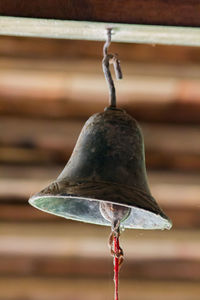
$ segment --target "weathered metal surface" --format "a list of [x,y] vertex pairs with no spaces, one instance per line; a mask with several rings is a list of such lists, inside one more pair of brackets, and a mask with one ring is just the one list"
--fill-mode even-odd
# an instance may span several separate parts
[[147,181],[146,172],[143,140],[141,132],[135,120],[123,110],[107,108],[104,112],[93,115],[85,124],[79,137],[71,157],[64,169],[55,182],[30,199],[30,203],[34,206],[45,211],[59,215],[68,218],[105,225],[109,225],[109,222],[103,218],[99,206],[99,201],[103,201],[126,206],[132,208],[130,215],[124,223],[125,227],[150,229],[167,228],[171,228],[171,223],[159,207],[150,193]]
[[104,41],[106,37],[106,28],[111,27],[113,28],[112,42],[140,43],[155,44],[177,45],[196,46],[200,46],[200,28],[168,26],[148,25],[123,24],[119,23],[88,22],[82,21],[67,21],[47,19],[20,18],[18,17],[8,17],[0,16],[0,35],[24,36],[31,37],[56,38],[68,39],[87,40]]

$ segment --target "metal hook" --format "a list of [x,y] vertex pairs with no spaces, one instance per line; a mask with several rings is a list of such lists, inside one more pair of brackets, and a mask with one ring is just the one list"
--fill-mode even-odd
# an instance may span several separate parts
[[109,97],[110,107],[116,107],[116,95],[114,83],[113,81],[109,67],[109,65],[111,62],[114,66],[115,75],[117,79],[122,79],[122,73],[119,60],[117,54],[108,54],[108,49],[111,43],[111,40],[112,28],[107,28],[107,39],[105,45],[104,43],[103,52],[103,57],[102,64],[103,70],[109,89]]

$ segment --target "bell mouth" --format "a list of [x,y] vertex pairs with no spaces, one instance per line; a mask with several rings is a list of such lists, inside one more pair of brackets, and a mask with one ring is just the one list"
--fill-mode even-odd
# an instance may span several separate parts
[[[64,182],[64,187],[65,193],[61,193],[63,190],[63,181],[59,182],[55,182],[38,194],[37,194],[29,199],[29,203],[36,208],[48,213],[53,214],[68,219],[106,226],[111,226],[111,223],[102,216],[100,208],[100,202],[108,203],[112,203],[119,206],[125,206],[130,208],[130,213],[128,217],[121,222],[121,227],[133,229],[147,229],[151,230],[158,229],[164,230],[165,229],[169,229],[173,226],[171,222],[160,209],[153,198],[149,195],[134,188],[126,187],[125,195],[123,195],[124,186],[116,186],[115,193],[113,193],[113,184],[109,184],[108,186],[101,182],[102,188],[98,190],[97,183],[80,183],[75,185]],[[132,189],[132,200],[121,200],[129,194],[129,199],[130,199],[130,195],[126,188]],[[109,186],[113,194],[109,194],[108,187]],[[105,195],[105,187],[107,191],[107,198]],[[96,189],[92,191],[92,186]],[[67,184],[69,188],[65,188]],[[90,190],[90,193],[85,192]],[[116,193],[116,192],[118,192],[118,198]]]
[[[100,211],[99,207],[100,201],[107,203],[111,203],[106,201],[79,197],[67,196],[69,197],[61,196],[48,196],[38,197],[36,196],[29,199],[29,203],[36,208],[48,213],[68,219],[94,224],[98,225],[111,226],[111,223],[103,217]],[[151,212],[137,207],[133,207],[129,206],[131,210],[130,214],[127,219],[121,222],[121,227],[125,228],[134,229],[147,229],[151,230],[160,229],[162,230],[167,229],[169,230],[172,226],[171,221]]]

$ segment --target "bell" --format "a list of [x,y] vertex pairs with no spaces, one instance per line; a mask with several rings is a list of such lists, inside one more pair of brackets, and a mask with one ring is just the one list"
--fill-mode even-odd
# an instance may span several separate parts
[[146,229],[170,229],[172,225],[169,219],[160,208],[151,194],[148,185],[146,172],[143,139],[140,128],[135,120],[123,110],[110,107],[105,109],[103,113],[98,113],[90,117],[83,127],[70,159],[64,169],[56,180],[43,190],[29,199],[29,203],[40,210],[69,219],[102,225],[106,225],[110,226],[112,222],[119,218],[120,224],[123,228]]

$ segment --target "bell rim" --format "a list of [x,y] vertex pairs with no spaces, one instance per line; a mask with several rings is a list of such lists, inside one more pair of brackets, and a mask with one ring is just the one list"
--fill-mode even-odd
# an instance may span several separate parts
[[[44,197],[73,199],[73,198],[86,200],[89,201],[102,201],[132,208],[137,208],[154,214],[160,217],[165,220],[172,226],[172,221],[166,216],[162,210],[158,205],[155,199],[149,194],[133,186],[133,187],[127,185],[110,182],[100,181],[80,181],[75,182],[69,181],[66,179],[64,180],[56,181],[52,182],[49,186],[40,192],[34,195],[29,199],[29,203],[35,207],[37,207],[32,204],[32,200]],[[120,197],[125,201],[123,202],[114,200],[117,194],[113,195],[113,191],[118,192]],[[70,191],[70,188],[75,189],[78,193],[67,193],[67,190]],[[98,196],[97,189],[98,185],[100,192]],[[101,197],[101,195],[105,192],[107,194]],[[103,192],[103,187],[108,189]],[[148,202],[149,206],[144,207]],[[133,196],[134,195],[135,199],[133,202]],[[95,196],[91,193],[95,192]],[[140,204],[144,201],[144,205]],[[65,193],[62,192],[64,189]],[[92,190],[94,187],[94,191]]]
[[[165,218],[169,219],[158,205],[156,201],[149,191],[147,192],[136,187],[119,183],[107,181],[97,180],[92,181],[86,180],[80,180],[75,181],[69,180],[66,178],[62,178],[64,179],[54,181],[48,186],[40,192],[36,194],[36,196],[43,195],[49,195],[47,194],[58,196],[60,195],[86,198],[92,198],[101,201],[106,201],[115,203],[119,205],[123,205],[123,202],[115,201],[114,198],[122,197],[125,205],[123,206],[135,206],[139,208],[147,210],[144,206],[138,205],[142,198],[143,199],[150,204],[149,210],[154,213],[159,214]],[[74,191],[70,193],[67,193],[67,189]],[[101,199],[102,192],[105,199]],[[126,191],[131,193],[126,196]],[[134,197],[138,196],[134,200],[132,199],[134,194]],[[77,193],[73,192],[77,190]],[[63,194],[63,190],[65,191]]]
[[[108,203],[112,203],[108,201],[100,199],[91,198],[89,199],[85,197],[72,196],[72,195],[65,197],[67,196],[61,195],[44,195],[38,196],[40,195],[35,195],[28,199],[29,204],[35,208],[36,208],[46,213],[52,214],[61,217],[75,221],[79,221],[81,222],[93,224],[93,222],[77,219],[79,218],[66,217],[62,214],[52,212],[47,209],[44,209],[35,204],[35,201],[40,199],[43,198],[51,198],[52,200],[57,199],[65,199],[70,200],[77,199],[81,200],[103,202]],[[163,230],[165,229],[170,230],[172,226],[173,225],[171,220],[166,216],[164,217],[151,211],[146,210],[146,209],[135,206],[121,204],[120,205],[128,207],[132,209],[137,209],[145,212],[151,215],[153,215],[160,218],[165,222],[165,226],[159,227],[149,228],[145,228],[141,226],[131,227],[122,225],[122,228],[130,229],[149,230]],[[109,223],[102,224],[98,223],[95,224],[105,226],[111,226],[111,224]],[[119,205],[119,203],[115,202],[112,202],[113,204]]]

